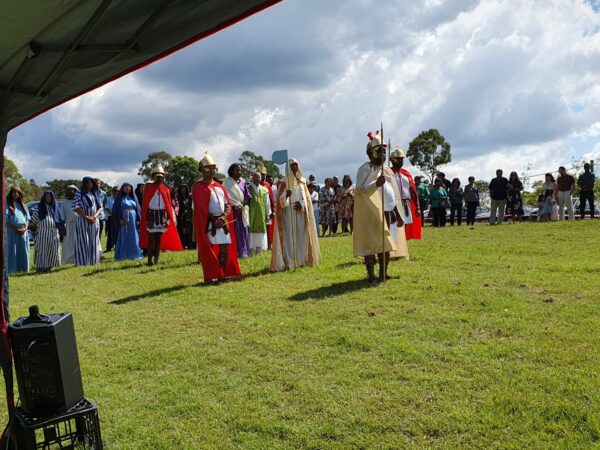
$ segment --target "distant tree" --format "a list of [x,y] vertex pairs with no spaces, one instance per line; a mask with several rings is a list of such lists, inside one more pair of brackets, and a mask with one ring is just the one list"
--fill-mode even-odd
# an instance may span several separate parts
[[249,150],[245,150],[240,156],[238,160],[242,166],[242,175],[244,178],[249,180],[255,172],[259,171],[260,168],[263,164],[267,169],[267,173],[272,174],[276,178],[281,178],[281,174],[277,165],[270,160],[266,160],[264,157],[255,154]]
[[45,188],[53,191],[58,198],[61,198],[65,196],[67,186],[74,185],[80,188],[81,180],[71,179],[55,179],[51,181],[47,181]]
[[199,177],[200,175],[198,170],[199,162],[191,156],[174,156],[169,162],[165,169],[167,172],[166,178],[167,182],[173,183],[175,186],[179,186],[186,183],[190,188]]
[[24,180],[18,168],[15,163],[11,160],[4,156],[4,169],[6,186],[9,188],[15,186],[20,186]]
[[439,132],[437,129],[431,129],[427,131],[423,131],[414,139],[410,142],[407,155],[412,165],[418,168],[429,177],[432,182],[440,167],[451,162],[451,146]]
[[151,181],[152,177],[152,173],[155,168],[158,164],[162,165],[166,172],[170,162],[174,158],[171,154],[165,151],[158,151],[149,153],[147,158],[142,162],[141,166],[138,171],[138,175],[142,177],[146,181]]
[[474,184],[478,190],[480,197],[480,204],[485,205],[483,204],[488,205],[490,199],[489,190],[489,182],[488,182],[484,180],[476,180]]
[[43,193],[45,189],[37,184],[33,178],[28,180],[23,180],[21,184],[21,188],[23,192],[25,202],[37,201],[37,200],[41,199]]

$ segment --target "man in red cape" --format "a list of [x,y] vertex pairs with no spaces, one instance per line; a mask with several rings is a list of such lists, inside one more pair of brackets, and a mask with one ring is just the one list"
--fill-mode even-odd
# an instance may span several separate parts
[[199,258],[202,265],[205,283],[210,283],[214,280],[221,281],[228,277],[238,276],[241,274],[238,260],[234,227],[232,223],[234,219],[233,212],[228,194],[223,185],[214,179],[218,169],[214,160],[210,155],[206,154],[200,162],[199,169],[202,174],[202,180],[195,183],[192,189],[192,195],[194,210],[194,224]]
[[275,201],[271,182],[267,181],[268,175],[266,166],[261,165],[260,169],[261,175],[261,185],[267,188],[269,192],[269,196],[272,207],[272,213],[270,219],[270,223],[267,230],[268,244],[270,249],[272,245],[275,223],[274,213],[275,209]]
[[[419,199],[417,189],[412,175],[407,169],[403,168],[403,163],[405,156],[404,151],[398,146],[395,151],[391,153],[390,157],[392,164],[392,169],[394,173],[398,175],[400,180],[399,189],[402,195],[403,204],[406,200],[410,204],[411,220],[408,217],[407,211],[404,212],[408,220],[405,220],[405,232],[407,240],[421,240],[422,236],[422,225]],[[406,187],[408,187],[409,196],[405,197]]]
[[161,250],[183,251],[183,248],[176,227],[176,222],[173,211],[169,189],[164,183],[165,172],[159,164],[152,174],[155,182],[146,184],[143,197],[140,228],[140,247],[147,250],[148,261],[148,265],[152,265],[157,264]]

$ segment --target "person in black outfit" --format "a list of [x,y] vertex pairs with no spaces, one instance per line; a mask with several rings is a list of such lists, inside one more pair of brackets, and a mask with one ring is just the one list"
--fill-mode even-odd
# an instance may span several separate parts
[[456,215],[457,225],[460,226],[462,222],[463,190],[460,185],[460,181],[458,178],[454,178],[449,189],[448,193],[450,204],[450,225],[453,226],[454,225],[455,217]]
[[[491,201],[490,225],[502,224],[504,220],[504,216],[506,204],[508,185],[508,180],[502,176],[503,172],[500,168],[496,172],[496,178],[492,179],[489,186]],[[499,217],[499,221],[496,223],[497,213]]]
[[468,177],[469,184],[465,186],[464,191],[464,199],[466,203],[467,207],[467,225],[474,225],[475,221],[477,207],[480,205],[480,199],[478,190],[474,183],[476,179],[472,176]]

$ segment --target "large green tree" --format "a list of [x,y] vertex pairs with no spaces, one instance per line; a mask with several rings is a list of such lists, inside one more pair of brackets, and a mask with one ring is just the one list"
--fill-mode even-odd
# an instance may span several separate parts
[[158,164],[162,165],[163,169],[167,171],[169,164],[173,158],[171,154],[165,151],[158,151],[149,153],[147,158],[142,162],[141,166],[138,171],[138,175],[139,175],[146,181],[151,181],[152,177],[152,173]]
[[11,160],[4,156],[4,163],[5,181],[8,188],[15,186],[20,186],[24,180],[24,179],[18,168],[15,163]]
[[252,178],[252,174],[258,171],[263,164],[267,168],[267,172],[277,178],[281,178],[282,176],[277,165],[261,156],[256,154],[249,150],[245,150],[240,156],[238,160],[242,166],[242,176],[248,180]]
[[167,182],[173,183],[176,187],[186,183],[190,188],[199,177],[199,172],[198,170],[199,162],[191,156],[175,156],[169,161],[168,166],[164,168],[167,172],[166,178]]
[[418,168],[429,177],[432,182],[440,167],[451,162],[451,146],[439,132],[437,129],[431,129],[427,131],[423,131],[414,139],[410,142],[407,155],[412,165]]

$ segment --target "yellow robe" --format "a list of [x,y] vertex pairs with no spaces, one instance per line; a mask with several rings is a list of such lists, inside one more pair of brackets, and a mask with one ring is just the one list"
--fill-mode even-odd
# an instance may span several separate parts
[[[356,179],[356,185],[354,209],[353,246],[354,257],[362,257],[390,251],[390,259],[404,258],[408,256],[404,227],[397,227],[397,240],[393,239],[387,224],[383,222],[384,234],[382,238],[382,224],[383,220],[381,195],[383,188],[375,186],[375,181],[381,174],[381,166],[374,166],[370,163],[365,163],[359,168]],[[393,191],[395,202],[402,219],[404,219],[403,209],[401,205],[401,196],[391,168],[384,167],[383,171],[386,179]]]

